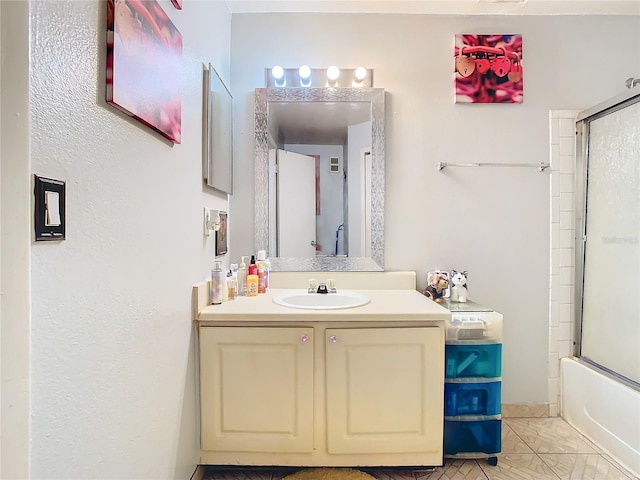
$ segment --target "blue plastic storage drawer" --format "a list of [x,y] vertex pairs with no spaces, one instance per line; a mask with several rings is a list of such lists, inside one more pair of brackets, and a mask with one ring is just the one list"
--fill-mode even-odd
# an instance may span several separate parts
[[445,363],[445,378],[452,378],[479,377],[486,378],[495,378],[501,376],[502,353],[502,344],[464,344],[448,345],[445,345],[446,358]]
[[446,382],[444,391],[445,393],[445,410],[444,415],[449,417],[463,415],[497,415],[501,413],[501,382],[489,382],[473,383],[469,382],[455,383]]
[[455,455],[461,453],[479,453],[492,454],[501,452],[501,420],[458,421],[452,420],[445,420],[444,425],[444,451],[445,455]]

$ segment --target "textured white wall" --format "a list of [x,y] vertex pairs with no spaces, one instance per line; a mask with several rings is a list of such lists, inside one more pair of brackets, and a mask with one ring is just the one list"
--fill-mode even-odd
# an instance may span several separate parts
[[32,330],[31,335],[31,465],[33,478],[188,479],[197,464],[199,451],[194,329],[191,316],[191,285],[207,276],[214,256],[213,237],[205,240],[202,233],[202,207],[227,209],[227,197],[202,186],[202,65],[211,62],[229,84],[231,16],[225,2],[184,1],[183,11],[176,10],[169,0],[158,1],[183,35],[182,145],[174,145],[104,102],[106,2],[84,0],[40,1],[31,3],[32,72],[31,77],[31,173],[67,181],[66,241],[31,245]]
[[[549,265],[549,174],[532,169],[450,169],[438,172],[436,162],[547,162],[549,157],[548,110],[586,108],[624,90],[624,80],[639,70],[640,23],[637,17],[579,16],[468,16],[304,14],[246,14],[233,16],[232,43],[232,85],[235,101],[235,157],[238,174],[232,205],[235,215],[233,253],[253,250],[253,88],[263,86],[264,68],[277,64],[292,68],[305,63],[313,67],[364,65],[374,69],[374,86],[386,88],[386,211],[385,260],[386,270],[417,270],[420,289],[424,287],[426,271],[433,268],[469,270],[470,298],[504,313],[503,403],[548,403]],[[457,105],[453,103],[453,40],[455,33],[497,33],[522,33],[524,42],[524,105]]]

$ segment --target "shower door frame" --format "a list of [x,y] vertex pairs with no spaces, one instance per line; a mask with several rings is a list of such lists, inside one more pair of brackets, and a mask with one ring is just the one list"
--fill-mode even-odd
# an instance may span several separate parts
[[587,236],[586,236],[587,194],[587,182],[589,151],[589,128],[591,122],[610,114],[640,102],[640,87],[637,87],[581,112],[576,118],[576,148],[575,181],[575,262],[574,314],[575,338],[573,352],[574,356],[589,366],[612,378],[625,384],[636,390],[640,391],[640,384],[582,355],[583,294],[584,288],[584,271]]

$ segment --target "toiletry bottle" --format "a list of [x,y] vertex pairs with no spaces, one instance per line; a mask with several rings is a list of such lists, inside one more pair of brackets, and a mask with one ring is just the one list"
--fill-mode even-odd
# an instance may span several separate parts
[[221,267],[221,262],[216,261],[212,270],[211,275],[210,292],[210,296],[211,304],[217,305],[222,303],[222,295],[223,273]]
[[257,264],[258,288],[258,293],[265,293],[266,291],[265,276],[265,270],[260,263]]
[[266,250],[259,250],[257,253],[257,261],[258,269],[262,268],[264,272],[263,278],[264,285],[264,291],[269,290],[269,271],[271,266],[269,261],[266,257]]
[[226,281],[227,283],[228,296],[228,300],[235,300],[236,294],[236,281],[233,275],[233,272],[230,270],[227,275]]
[[239,266],[237,274],[238,286],[238,296],[247,296],[247,267],[245,261],[246,257],[242,256],[241,258],[241,262]]
[[227,276],[223,270],[221,279],[222,287],[222,302],[227,302],[229,299],[229,294],[228,287]]
[[258,275],[254,274],[250,274],[252,275],[247,275],[247,296],[257,296],[258,294]]
[[255,256],[252,255],[251,258],[250,263],[247,268],[248,268],[248,275],[257,275],[257,266],[255,260]]
[[233,281],[233,284],[235,288],[235,296],[236,298],[239,294],[238,275],[237,277],[238,271],[238,264],[234,264],[236,263],[230,265],[230,269]]

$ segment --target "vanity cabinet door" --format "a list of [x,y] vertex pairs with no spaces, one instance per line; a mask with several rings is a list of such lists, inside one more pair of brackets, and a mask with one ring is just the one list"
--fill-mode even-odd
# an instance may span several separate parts
[[313,448],[313,328],[291,328],[209,327],[200,327],[200,357],[202,449],[212,451],[257,452],[311,452]]
[[434,458],[442,458],[444,341],[442,330],[437,327],[417,328],[326,329],[326,378],[328,451],[332,454],[371,453],[399,453],[422,452],[435,454]]

